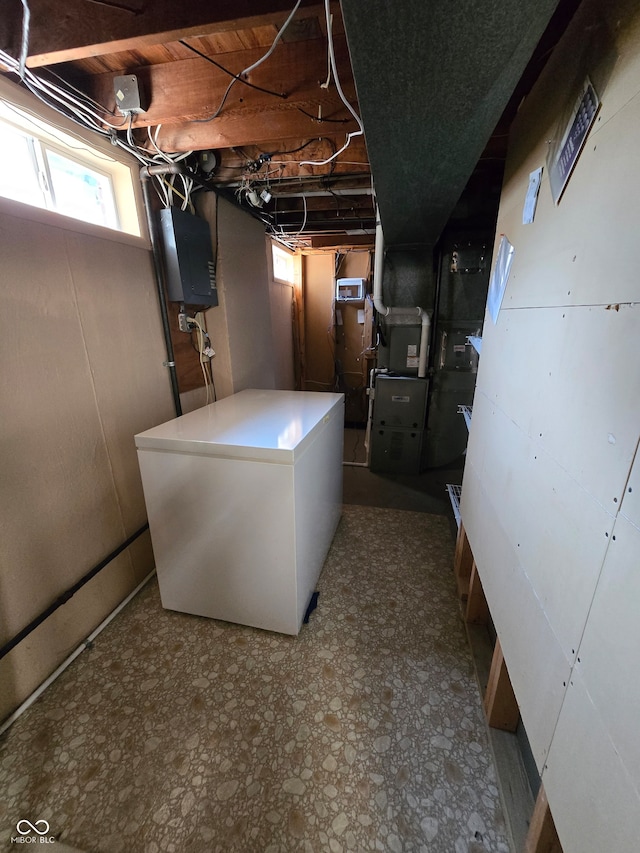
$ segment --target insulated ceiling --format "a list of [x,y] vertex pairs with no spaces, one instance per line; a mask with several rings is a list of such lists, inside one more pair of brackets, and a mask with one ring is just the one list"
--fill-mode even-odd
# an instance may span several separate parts
[[556,7],[559,0],[404,0],[400,3],[383,0],[342,0],[343,16],[385,240],[387,246],[434,245],[455,206]]

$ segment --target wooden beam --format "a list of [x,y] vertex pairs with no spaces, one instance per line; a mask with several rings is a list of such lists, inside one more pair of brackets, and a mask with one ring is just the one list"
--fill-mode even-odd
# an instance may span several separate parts
[[375,238],[374,234],[368,235],[357,235],[335,234],[333,235],[312,236],[309,241],[310,249],[316,249],[345,248],[369,246],[374,246]]
[[519,720],[519,709],[507,670],[499,640],[496,640],[489,677],[484,699],[484,707],[488,723],[491,727],[515,733]]
[[[169,152],[180,152],[242,146],[250,141],[267,143],[275,138],[285,139],[302,136],[310,137],[335,133],[334,131],[324,132],[324,125],[319,125],[308,117],[294,110],[265,110],[261,112],[258,121],[255,115],[241,114],[230,114],[225,117],[210,123],[198,123],[164,124],[158,135],[158,143],[163,150]],[[320,167],[304,165],[299,168],[299,175],[325,174],[328,167]],[[327,153],[324,159],[329,157],[331,153]],[[344,128],[350,129],[348,123]],[[356,128],[352,125],[351,130]]]
[[[281,24],[292,9],[291,0],[218,0],[214,3],[204,3],[200,0],[155,0],[151,3],[140,0],[115,0],[111,6],[108,0],[64,0],[30,0],[31,18],[28,66],[37,67],[119,51],[134,50],[141,47],[198,35],[263,26],[270,23]],[[15,57],[19,48],[22,26],[22,8],[19,3],[9,3],[0,20],[0,45]],[[304,2],[304,8],[321,14],[322,7],[315,3]]]
[[[236,83],[217,117],[211,118],[219,109],[231,78],[203,58],[197,57],[149,66],[121,69],[129,73],[135,73],[148,101],[148,110],[134,117],[133,128],[163,125],[159,138],[161,146],[169,151],[240,146],[274,140],[305,139],[336,136],[341,146],[346,133],[357,129],[357,124],[340,99],[334,87],[329,90],[322,89],[318,83],[326,65],[326,45],[322,40],[280,44],[269,60],[250,74],[250,83],[286,97],[280,97]],[[98,103],[115,112],[114,73],[106,73],[88,77],[83,86]],[[355,88],[352,81],[346,39],[338,37],[335,43],[339,72],[344,77],[343,90],[350,102],[355,104]],[[237,74],[263,55],[262,48],[227,54],[224,65],[231,72]]]
[[[246,155],[242,157],[232,149],[220,149],[221,162],[213,177],[214,182],[221,185],[238,185],[243,174],[248,171],[246,167],[248,161],[255,161],[261,153],[272,152],[272,159],[250,176],[257,182],[270,180],[271,188],[279,209],[287,209],[296,195],[298,204],[302,206],[299,196],[316,190],[326,193],[325,203],[330,206],[348,209],[354,205],[372,206],[372,195],[332,196],[328,190],[370,189],[371,185],[368,157],[363,137],[354,137],[347,150],[330,164],[319,170],[322,175],[330,175],[330,180],[323,185],[322,181],[296,180],[305,176],[306,168],[301,169],[299,163],[304,160],[320,161],[330,156],[337,148],[339,140],[333,141],[328,138],[315,137],[299,140],[269,140],[260,146],[241,146]],[[285,152],[305,144],[303,149],[292,154]],[[312,203],[314,196],[307,196],[307,202]]]
[[488,606],[476,564],[474,560],[472,565],[465,617],[467,623],[488,625],[490,615]]
[[[375,210],[371,196],[364,195],[354,196],[339,195],[334,197],[329,194],[325,196],[306,196],[306,208],[309,213],[320,211],[328,213],[334,213],[339,212],[341,216],[353,213],[357,215],[371,215]],[[300,196],[284,196],[274,193],[274,209],[279,213],[300,213],[304,211],[304,204]]]
[[536,801],[525,844],[523,853],[563,853],[561,844],[559,840],[544,788],[541,785]]
[[461,599],[466,600],[469,590],[469,586],[473,563],[473,556],[469,542],[462,522],[459,526],[454,557],[454,573],[457,585],[458,594]]

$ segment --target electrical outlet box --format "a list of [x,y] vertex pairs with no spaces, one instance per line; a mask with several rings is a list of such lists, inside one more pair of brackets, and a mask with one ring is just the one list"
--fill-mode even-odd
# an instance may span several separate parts
[[117,109],[124,115],[146,113],[147,107],[136,75],[115,76],[113,83]]
[[179,331],[187,333],[191,331],[191,325],[188,321],[186,313],[178,313],[178,321]]
[[175,207],[160,210],[160,219],[163,237],[164,261],[168,297],[170,301],[183,303],[184,305],[210,307],[219,305],[216,284],[216,265],[213,253],[210,229],[208,221]]

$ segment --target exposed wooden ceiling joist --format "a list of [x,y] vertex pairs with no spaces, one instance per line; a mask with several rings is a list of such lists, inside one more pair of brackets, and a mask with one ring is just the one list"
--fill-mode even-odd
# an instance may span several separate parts
[[[358,128],[333,87],[324,90],[316,72],[326,64],[326,42],[316,39],[310,41],[280,44],[268,62],[254,70],[247,81],[269,92],[261,91],[236,82],[219,115],[210,121],[206,121],[219,110],[231,77],[201,56],[155,65],[122,69],[121,73],[135,73],[148,101],[148,110],[134,118],[133,127],[163,125],[161,142],[167,150],[178,151],[239,146],[276,139],[309,138],[322,135],[341,135]],[[91,88],[90,94],[100,103],[115,111],[114,74],[110,72],[91,76],[87,81]],[[264,48],[225,54],[224,67],[233,74],[238,74],[263,56]],[[348,79],[350,68],[345,37],[336,37],[335,49],[339,72]],[[354,84],[345,84],[345,95],[355,101]]]
[[[370,147],[376,147],[375,182],[387,239],[394,242],[382,197],[401,223],[395,241],[413,231],[424,241],[425,208],[441,186],[449,208],[460,194],[451,177],[459,165],[458,142],[466,133],[481,152],[470,118],[476,105],[482,111],[493,91],[478,83],[490,60],[497,67],[510,61],[511,49],[504,50],[506,28],[494,26],[481,9],[502,15],[498,0],[463,0],[454,8],[444,0],[405,0],[399,5],[377,0],[330,0],[338,74],[343,91],[358,113],[361,105],[368,139],[358,135],[338,158],[330,159],[358,124],[339,97],[334,76],[328,74],[328,44],[324,2],[304,0],[284,31],[296,0],[79,0],[27,0],[31,11],[28,65],[46,78],[45,65],[114,113],[119,143],[134,143],[159,158],[168,153],[196,152],[181,163],[203,181],[250,206],[252,193],[267,190],[274,198],[261,206],[260,217],[278,214],[279,225],[295,235],[304,221],[303,243],[309,246],[322,235],[331,247],[372,243],[370,234],[347,235],[345,231],[370,230],[374,216],[371,196],[338,202],[332,195],[314,198],[311,193],[371,190]],[[489,141],[466,188],[465,205],[489,210],[484,196],[497,197],[511,112]],[[135,73],[149,104],[146,112],[130,119],[115,111],[114,76]],[[19,0],[5,0],[0,18],[0,47],[15,58],[20,54],[23,8]],[[279,34],[276,49],[251,73],[249,82],[275,93],[258,92],[236,81],[218,117],[204,122],[218,110],[231,78],[212,61],[237,74],[267,54]],[[216,151],[217,169],[206,173],[199,151]],[[555,41],[541,45],[536,75]],[[362,105],[358,104],[350,59],[356,63]],[[524,36],[511,20],[509,31],[518,45]],[[159,127],[156,152],[146,129]],[[458,203],[459,218],[470,220],[464,204]],[[537,6],[551,7],[558,0],[537,0]],[[560,5],[576,6],[579,0],[560,0]],[[523,96],[515,90],[512,103]],[[465,168],[474,168],[471,155]],[[302,165],[306,161],[325,165]]]
[[[319,190],[335,189],[339,186],[370,190],[371,185],[366,147],[363,137],[355,137],[347,150],[329,165],[321,167],[301,166],[302,161],[321,161],[327,158],[342,145],[342,139],[316,135],[308,137],[289,140],[271,140],[268,146],[244,145],[218,151],[221,160],[215,174],[216,182],[225,185],[239,183],[243,174],[247,174],[257,181],[272,181],[278,192],[297,194]],[[259,157],[269,154],[269,159],[260,165]],[[327,186],[319,186],[322,178],[326,179]],[[313,186],[313,177],[318,178],[318,186]],[[323,133],[322,125],[317,132]]]
[[[254,0],[218,0],[212,3],[204,3],[200,0],[155,0],[151,2],[143,0],[78,0],[30,0],[31,32],[28,65],[34,68],[119,51],[134,50],[144,45],[160,44],[207,33],[246,29],[272,23],[280,25],[293,6],[290,0],[265,0],[259,4]],[[22,24],[22,6],[18,3],[11,3],[4,9],[0,25],[0,46],[13,55],[17,55]],[[303,9],[318,5],[303,1]]]
[[356,248],[373,247],[375,239],[373,234],[353,235],[336,234],[332,235],[311,236],[308,241],[310,249],[351,248]]

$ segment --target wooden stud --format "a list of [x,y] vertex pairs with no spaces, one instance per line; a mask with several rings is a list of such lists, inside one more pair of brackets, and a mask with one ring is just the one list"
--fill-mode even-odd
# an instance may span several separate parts
[[499,640],[496,640],[488,682],[484,699],[484,707],[488,723],[491,727],[515,733],[519,719],[519,709],[507,670]]
[[557,833],[544,788],[541,786],[536,801],[527,836],[523,853],[562,853],[562,848]]
[[465,618],[467,623],[486,625],[489,621],[489,610],[476,564],[474,559],[472,564]]
[[458,589],[458,593],[461,599],[466,599],[469,591],[469,586],[473,563],[473,557],[471,549],[463,524],[461,522],[458,532],[454,560],[454,572]]

